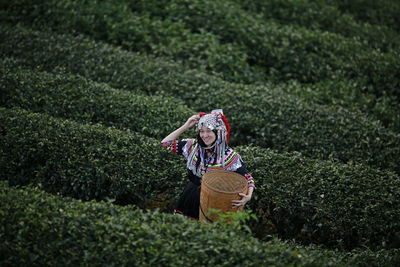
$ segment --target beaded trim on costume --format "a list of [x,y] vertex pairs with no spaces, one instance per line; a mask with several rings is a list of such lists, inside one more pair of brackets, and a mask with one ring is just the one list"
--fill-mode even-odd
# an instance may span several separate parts
[[[235,171],[241,167],[242,167],[242,163],[240,155],[228,147],[229,148],[225,150],[224,165],[220,162],[216,164],[211,164],[207,165],[207,171],[220,169],[225,170]],[[186,143],[183,147],[183,155],[186,159],[189,157],[195,146],[195,139],[185,139]],[[202,177],[201,169],[202,171],[201,165],[196,171],[197,155],[194,156],[188,168],[189,168],[195,176]],[[174,141],[170,141],[162,143],[162,147],[166,148],[168,150],[177,153],[177,142],[175,139]],[[245,176],[249,187],[255,187],[255,183],[253,178],[250,173],[246,173]],[[213,156],[210,161],[211,162],[215,161],[214,160]]]
[[[224,162],[218,162],[215,164],[207,164],[207,170],[215,170],[220,169],[234,171],[242,166],[240,155],[228,147],[225,151]],[[198,152],[193,157],[191,161],[187,165],[188,169],[190,169],[194,175],[202,177],[201,166],[196,170],[196,165],[198,158]],[[187,160],[196,145],[194,139],[188,139],[187,142],[183,148],[183,155]],[[214,162],[214,158],[211,158],[210,162]]]

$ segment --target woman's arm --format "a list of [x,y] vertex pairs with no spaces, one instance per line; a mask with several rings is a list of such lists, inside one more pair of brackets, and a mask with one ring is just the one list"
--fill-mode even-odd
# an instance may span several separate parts
[[199,115],[193,115],[185,122],[186,123],[171,133],[162,140],[161,143],[165,143],[166,142],[175,140],[184,132],[194,126],[200,117]]
[[254,189],[254,187],[248,187],[248,191],[247,195],[242,193],[239,193],[239,195],[243,198],[240,200],[233,200],[232,202],[232,206],[237,206],[235,207],[243,206],[249,201],[251,200]]
[[248,192],[247,196],[249,197],[249,201],[251,199],[254,189],[253,185],[252,187],[248,187]]
[[237,207],[242,206],[243,206],[248,202],[251,200],[253,192],[255,188],[254,178],[252,177],[250,173],[247,172],[245,165],[245,163],[241,160],[242,166],[238,169],[235,171],[245,177],[247,182],[248,188],[247,194],[239,193],[239,195],[243,198],[239,200],[234,200],[232,201],[232,205]]

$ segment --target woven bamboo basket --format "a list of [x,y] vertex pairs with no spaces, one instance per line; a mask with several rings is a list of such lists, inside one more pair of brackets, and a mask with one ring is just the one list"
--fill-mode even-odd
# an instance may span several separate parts
[[[231,171],[221,170],[216,170],[205,173],[202,178],[200,197],[200,201],[199,220],[209,222],[213,222],[217,220],[220,214],[231,212],[235,212],[243,210],[244,206],[236,207],[232,207],[232,200],[239,200],[242,198],[239,193],[247,194],[248,188],[246,178],[239,174]],[[209,212],[210,209],[218,210],[218,213]]]

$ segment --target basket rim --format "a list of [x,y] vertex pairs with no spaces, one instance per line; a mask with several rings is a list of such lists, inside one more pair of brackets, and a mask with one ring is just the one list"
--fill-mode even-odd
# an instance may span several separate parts
[[204,183],[203,177],[208,174],[214,173],[217,172],[224,173],[228,173],[235,176],[242,177],[245,181],[245,177],[244,176],[232,171],[224,170],[214,170],[207,172],[203,175],[201,185],[202,188],[203,183],[209,186],[206,186],[214,191],[222,193],[232,194],[236,194],[241,193],[246,189],[247,189],[247,184],[246,182],[241,190],[233,191],[227,191],[219,189],[217,189],[213,188],[206,183]]

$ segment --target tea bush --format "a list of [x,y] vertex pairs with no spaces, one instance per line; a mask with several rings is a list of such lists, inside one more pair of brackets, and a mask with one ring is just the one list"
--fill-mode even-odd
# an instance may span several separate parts
[[286,93],[303,99],[311,103],[311,105],[318,104],[334,107],[339,107],[356,113],[360,112],[366,115],[373,120],[379,120],[387,128],[395,132],[400,132],[400,115],[398,101],[388,96],[376,97],[371,94],[367,94],[360,91],[357,83],[352,82],[351,80],[339,79],[331,79],[312,84],[301,84],[295,81],[291,81],[284,83],[275,85],[274,88],[280,88],[281,91]]
[[[335,34],[275,23],[271,21],[264,21],[253,15],[243,11],[238,5],[228,1],[202,1],[174,0],[164,8],[162,14],[165,19],[184,23],[195,32],[202,30],[218,35],[224,42],[241,44],[246,49],[250,64],[264,68],[270,80],[284,81],[292,79],[307,83],[314,83],[322,80],[340,77],[358,82],[360,87],[367,87],[369,91],[379,96],[386,94],[392,95],[398,98],[400,82],[398,75],[400,69],[399,56],[399,51],[392,51],[388,53],[383,53],[378,50],[372,49],[352,38],[348,38]],[[157,17],[161,9],[156,9]],[[132,5],[134,10],[137,5]]]
[[[238,140],[240,144],[253,144],[263,147],[267,147],[282,151],[299,151],[307,156],[324,159],[338,159],[343,162],[354,161],[362,161],[369,165],[377,167],[400,171],[398,162],[394,160],[400,152],[400,136],[384,128],[380,123],[358,113],[352,113],[347,110],[312,104],[297,97],[291,96],[269,88],[255,87],[246,87],[242,85],[224,83],[202,77],[187,74],[187,81],[179,87],[169,88],[169,92],[178,95],[185,99],[183,88],[193,88],[187,96],[186,101],[199,110],[210,110],[214,107],[224,107],[224,111],[232,120],[233,140]],[[197,85],[192,87],[193,82]]]
[[379,2],[371,0],[357,0],[353,1],[341,0],[329,0],[328,3],[332,4],[337,6],[341,11],[350,13],[358,20],[367,22],[372,24],[383,25],[390,27],[400,32],[400,20],[398,15],[400,12],[400,5],[398,1],[394,0],[384,0]]
[[82,122],[101,123],[106,126],[129,129],[154,138],[161,139],[180,126],[195,112],[183,105],[178,105],[177,101],[173,98],[155,96],[151,97],[141,94],[137,94],[122,90],[114,89],[106,84],[95,83],[80,76],[65,74],[53,74],[20,68],[5,62],[0,67],[0,105],[4,107],[17,107],[39,113],[46,113],[54,117],[59,117]]
[[[377,3],[364,0],[350,2],[337,0],[306,2],[301,0],[245,1],[78,1],[70,0],[33,2],[18,0],[0,4],[0,168],[0,178],[15,186],[31,184],[50,192],[85,200],[105,200],[111,203],[84,203],[64,197],[50,196],[31,188],[17,189],[0,182],[0,265],[94,265],[192,265],[357,266],[399,266],[400,215],[399,208],[400,183],[398,159],[400,152],[399,87],[400,57],[397,15],[400,5],[392,0]],[[246,145],[237,147],[258,185],[250,206],[260,218],[260,222],[249,222],[264,242],[274,235],[301,243],[261,242],[229,226],[196,224],[180,217],[113,205],[137,204],[141,207],[152,207],[156,201],[173,202],[185,181],[185,168],[180,159],[162,150],[157,140],[184,122],[195,111],[207,111],[222,107],[233,125],[233,145]],[[304,245],[318,243],[321,247]]]
[[11,185],[37,184],[49,192],[55,192],[81,199],[111,199],[120,204],[131,203],[142,204],[175,185],[179,185],[182,180],[184,173],[183,164],[180,168],[179,159],[165,153],[161,149],[158,141],[130,131],[123,131],[99,125],[83,125],[65,120],[56,119],[46,115],[37,114],[18,109],[8,109],[0,108],[0,180],[8,179]]
[[[225,79],[236,82],[264,82],[268,79],[280,82],[292,79],[307,83],[314,83],[322,80],[339,77],[356,81],[370,92],[380,96],[387,94],[398,98],[400,82],[398,75],[400,68],[399,51],[385,53],[369,48],[356,40],[333,34],[265,21],[242,10],[239,5],[226,1],[195,1],[179,0],[168,2],[163,9],[156,8],[154,16],[144,3],[139,4],[121,1],[118,5],[106,0],[100,4],[96,1],[82,3],[71,0],[59,1],[56,6],[50,1],[39,4],[21,0],[4,5],[3,9],[11,14],[3,20],[15,23],[21,21],[29,25],[33,24],[40,28],[46,27],[63,32],[78,32],[90,35],[97,40],[101,40],[120,45],[130,50],[169,56],[176,60],[189,63],[191,67],[203,66],[209,73],[220,73]],[[136,6],[144,8],[144,10],[135,10]],[[116,17],[110,15],[110,12],[118,13]],[[151,3],[149,7],[155,7],[156,3]],[[129,11],[131,7],[135,12]]]
[[[6,179],[13,185],[36,184],[48,191],[86,200],[95,199],[110,199],[120,204],[134,203],[144,205],[162,193],[167,193],[170,199],[174,199],[185,181],[184,163],[177,157],[169,154],[161,149],[158,141],[134,133],[113,129],[98,125],[83,125],[42,115],[31,113],[18,109],[7,109],[1,108],[0,168],[2,181]],[[257,183],[256,199],[252,208],[263,214],[267,213],[282,237],[297,240],[303,243],[314,243],[349,248],[363,246],[374,248],[385,247],[400,231],[398,206],[400,190],[400,178],[391,172],[382,172],[358,164],[342,165],[338,163],[312,160],[297,154],[279,154],[270,150],[253,147],[239,147],[239,151],[246,162]]]
[[179,216],[174,216],[153,211],[145,212],[133,206],[122,207],[113,205],[108,202],[83,202],[68,198],[46,194],[36,188],[21,188],[9,187],[5,182],[0,182],[0,232],[2,239],[0,246],[0,265],[39,265],[43,266],[66,265],[123,265],[146,266],[162,265],[171,266],[187,266],[189,261],[192,265],[201,266],[217,265],[222,266],[263,266],[268,265],[283,266],[395,266],[399,261],[399,250],[359,251],[348,254],[325,250],[317,247],[301,247],[274,239],[268,242],[261,242],[228,226],[210,225],[189,220]]
[[364,44],[370,47],[387,51],[393,49],[397,49],[400,43],[399,34],[393,29],[383,25],[374,25],[367,22],[359,22],[349,13],[344,13],[339,10],[337,6],[327,4],[327,1],[315,1],[295,0],[285,1],[281,0],[263,1],[250,1],[235,1],[244,9],[250,12],[262,15],[267,20],[272,20],[277,21],[282,24],[298,25],[309,29],[325,31],[339,34],[347,37],[359,39]]
[[6,13],[3,20],[11,23],[22,22],[28,25],[34,25],[38,28],[46,27],[64,33],[68,32],[72,33],[77,32],[88,35],[97,40],[105,41],[111,44],[121,46],[132,51],[148,53],[158,56],[167,56],[192,68],[199,68],[210,72],[217,73],[233,79],[239,72],[244,79],[252,79],[256,71],[246,62],[247,56],[240,46],[234,44],[220,42],[218,36],[208,32],[200,32],[192,33],[184,24],[152,17],[145,13],[132,13],[128,6],[128,1],[120,1],[116,3],[112,1],[87,1],[83,3],[81,1],[67,0],[54,2],[50,1],[43,1],[39,4],[23,0],[19,0],[2,5]]
[[321,244],[333,248],[352,249],[356,247],[368,247],[372,249],[387,248],[394,246],[399,247],[396,240],[400,240],[400,212],[398,208],[400,204],[400,177],[394,173],[376,170],[366,166],[354,163],[345,165],[330,161],[311,160],[297,153],[283,154],[255,147],[237,147],[238,151],[245,160],[249,169],[256,180],[256,200],[251,203],[252,210],[257,210],[260,217],[264,217],[264,223],[272,222],[275,229],[283,239],[294,239],[305,244]]
[[[153,95],[157,93],[161,88],[170,88],[180,86],[182,73],[188,73],[195,76],[207,76],[201,71],[190,71],[180,65],[161,58],[156,58],[132,53],[81,37],[75,37],[43,32],[38,32],[19,27],[4,26],[0,30],[0,34],[3,41],[0,45],[0,52],[3,57],[15,57],[23,64],[48,71],[63,70],[74,73],[99,82],[104,82],[115,88],[137,91],[141,90]],[[377,96],[366,91],[370,90],[358,82],[341,77],[320,81],[313,85],[306,85],[293,81],[286,81],[275,87],[288,93],[307,98],[314,103],[322,101],[320,96],[324,94],[323,103],[338,105],[348,108],[357,109],[380,120],[398,132],[400,127],[398,100],[389,95]],[[391,79],[386,73],[380,79]],[[189,94],[192,89],[188,88],[183,95]],[[176,102],[180,100],[180,95],[175,95]],[[205,79],[217,79],[214,77],[209,77]],[[388,68],[392,66],[386,62]]]
[[[106,83],[110,86],[116,88],[140,93],[143,92],[153,95],[157,93],[159,86],[165,82],[165,77],[169,77],[172,81],[179,73],[183,73],[186,70],[180,65],[162,58],[157,58],[126,51],[116,47],[92,40],[81,35],[74,37],[72,35],[58,34],[44,31],[40,32],[17,26],[4,25],[0,30],[2,42],[0,42],[0,52],[3,57],[14,57],[18,62],[18,64],[28,66],[37,70],[77,74],[94,81],[99,82]],[[146,86],[140,88],[138,84]],[[175,101],[179,101],[178,97]]]
[[337,253],[322,252],[315,249],[309,257],[307,250],[290,246],[276,240],[266,243],[262,243],[251,237],[231,229],[187,220],[180,216],[162,214],[156,211],[144,212],[132,206],[121,207],[105,202],[82,202],[71,199],[48,195],[36,189],[29,188],[19,189],[0,183],[0,215],[2,241],[0,245],[0,264],[5,265],[39,265],[43,266],[66,265],[112,265],[153,266],[157,265],[172,266],[187,266],[189,261],[191,265],[202,266],[210,265],[227,266],[234,266],[238,265],[251,266],[271,265],[278,266],[291,266],[304,265],[315,266],[328,263],[332,266],[341,266],[344,257],[334,257]]
[[[4,40],[9,40],[2,47],[6,55],[16,56],[23,64],[42,69],[51,70],[60,66],[74,73],[80,73],[89,78],[97,76],[99,81],[107,82],[112,86],[136,92],[144,92],[150,95],[159,94],[173,96],[198,111],[207,111],[221,106],[232,120],[234,139],[239,144],[253,143],[283,151],[299,151],[308,156],[325,159],[336,158],[344,162],[361,160],[372,166],[400,171],[397,160],[400,150],[400,137],[373,121],[360,114],[348,112],[339,108],[331,108],[310,103],[298,97],[280,92],[279,88],[233,84],[194,70],[187,71],[158,59],[153,59],[119,50],[108,49],[107,45],[101,49],[110,56],[102,56],[101,52],[97,58],[92,50],[90,43],[78,42],[79,38],[66,38],[61,35],[55,35],[47,37],[45,33],[21,31],[4,31]],[[104,66],[99,70],[98,65]],[[54,37],[58,40],[53,42]]]

